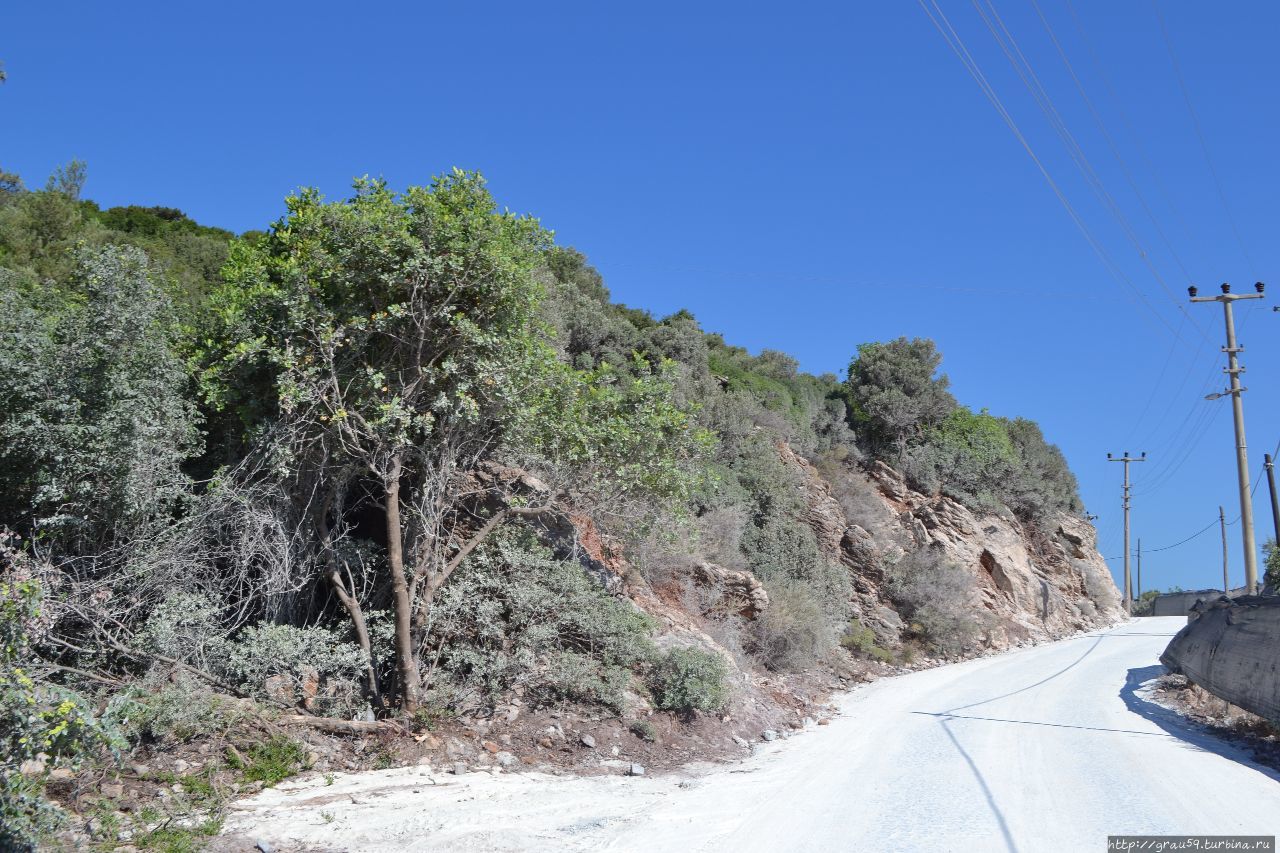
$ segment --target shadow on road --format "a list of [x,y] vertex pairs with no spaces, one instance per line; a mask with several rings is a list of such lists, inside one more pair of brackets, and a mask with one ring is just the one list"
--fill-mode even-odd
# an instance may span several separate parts
[[1214,734],[1203,726],[1188,719],[1174,711],[1138,695],[1137,691],[1146,683],[1168,672],[1164,666],[1157,664],[1128,670],[1125,683],[1119,694],[1127,709],[1150,721],[1167,734],[1184,742],[1191,748],[1215,754],[1250,767],[1280,783],[1280,772],[1253,761],[1249,752]]
[[1018,853],[1018,849],[1014,841],[1003,812],[997,804],[995,798],[982,773],[976,763],[951,730],[948,719],[942,719],[941,724],[944,731],[964,760],[975,778],[993,815],[997,822],[1009,853]]
[[[1033,683],[997,696],[938,712],[912,712],[937,717],[943,730],[968,767],[983,794],[989,808],[999,827],[1008,853],[1018,853],[1018,849],[1010,831],[1006,818],[998,805],[982,771],[951,729],[950,724],[953,719],[989,719],[977,717],[966,717],[955,712],[982,706],[1033,689],[1061,676],[1084,661],[1111,632],[1094,636],[1094,642],[1076,659],[1060,670]],[[1001,720],[999,722],[1017,722]]]

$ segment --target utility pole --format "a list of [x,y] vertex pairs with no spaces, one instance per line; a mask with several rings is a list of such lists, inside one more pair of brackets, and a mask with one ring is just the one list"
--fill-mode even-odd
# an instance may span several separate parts
[[1109,461],[1124,463],[1123,501],[1122,505],[1124,514],[1124,610],[1127,616],[1132,614],[1132,589],[1130,567],[1130,490],[1129,462],[1145,462],[1145,451],[1138,457],[1130,457],[1126,450],[1123,458],[1115,459],[1109,452],[1107,456]]
[[1220,506],[1220,527],[1222,540],[1223,556],[1223,571],[1224,595],[1229,594],[1228,565],[1228,549],[1225,525],[1225,514],[1222,506]]
[[1256,281],[1254,294],[1232,294],[1228,283],[1221,284],[1221,294],[1213,297],[1197,297],[1197,287],[1191,286],[1188,290],[1192,302],[1221,302],[1224,307],[1227,343],[1223,350],[1228,356],[1228,367],[1223,370],[1229,377],[1229,387],[1224,393],[1207,395],[1206,399],[1212,400],[1229,395],[1232,399],[1244,553],[1246,595],[1257,594],[1256,544],[1254,530],[1242,400],[1242,394],[1246,389],[1241,386],[1239,375],[1245,370],[1238,363],[1238,353],[1244,349],[1237,345],[1232,309],[1233,303],[1240,299],[1263,299],[1265,284]]
[[1277,499],[1277,490],[1274,471],[1274,460],[1270,454],[1264,454],[1265,469],[1269,485],[1271,503],[1273,518],[1273,525],[1276,547],[1280,547],[1280,504]]

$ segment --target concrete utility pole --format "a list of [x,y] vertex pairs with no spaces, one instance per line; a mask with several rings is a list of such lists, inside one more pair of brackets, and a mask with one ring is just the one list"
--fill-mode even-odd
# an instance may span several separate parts
[[1276,546],[1280,548],[1280,504],[1277,500],[1277,490],[1274,471],[1274,460],[1270,454],[1264,454],[1265,469],[1269,485],[1271,503],[1273,518],[1273,528]]
[[1129,462],[1145,462],[1145,451],[1138,457],[1131,457],[1126,450],[1123,458],[1115,459],[1109,452],[1107,456],[1109,461],[1124,463],[1123,507],[1124,515],[1124,608],[1126,615],[1131,615],[1132,609],[1132,588],[1130,568],[1130,491]]
[[1223,572],[1224,594],[1229,594],[1228,563],[1228,547],[1225,526],[1225,514],[1222,506],[1220,506],[1220,527],[1222,540],[1223,556]]
[[1227,395],[1232,397],[1244,553],[1246,595],[1257,594],[1256,544],[1254,530],[1242,401],[1242,394],[1246,389],[1241,386],[1239,376],[1245,369],[1238,364],[1238,353],[1244,350],[1236,342],[1232,305],[1237,300],[1263,298],[1265,284],[1256,281],[1254,294],[1232,294],[1228,283],[1221,284],[1221,294],[1213,297],[1197,297],[1197,287],[1191,286],[1188,290],[1192,302],[1221,302],[1224,307],[1227,343],[1223,350],[1228,356],[1228,367],[1223,370],[1229,375],[1229,388],[1223,393],[1207,395],[1206,399],[1214,400]]

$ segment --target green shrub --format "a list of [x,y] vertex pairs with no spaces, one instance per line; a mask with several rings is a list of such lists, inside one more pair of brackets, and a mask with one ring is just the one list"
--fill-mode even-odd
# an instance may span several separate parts
[[356,645],[333,630],[320,626],[298,628],[294,626],[262,623],[242,630],[227,644],[226,657],[218,670],[251,695],[263,696],[265,680],[273,676],[285,676],[292,680],[296,692],[301,688],[304,677],[309,673],[322,679],[327,688],[326,693],[316,697],[317,709],[332,715],[348,715],[362,706],[359,681],[364,665],[363,653]]
[[770,604],[752,623],[748,648],[753,657],[769,669],[777,671],[799,671],[811,666],[830,652],[834,645],[834,625],[830,616],[820,603],[812,588],[802,582],[784,582],[768,586]]
[[240,770],[244,780],[250,782],[260,781],[269,787],[299,772],[304,766],[306,757],[302,746],[296,741],[282,735],[278,735],[265,742],[259,743],[249,749],[243,762],[232,756],[231,762],[233,767]]
[[841,646],[854,653],[886,663],[893,661],[895,656],[892,652],[878,645],[875,633],[871,629],[865,626],[857,619],[852,619],[848,625],[840,641]]
[[144,650],[165,655],[212,673],[225,661],[227,649],[226,632],[221,625],[220,616],[221,608],[213,597],[205,593],[182,590],[172,593],[152,609],[141,632],[140,644]]
[[[11,550],[7,537],[0,533],[0,849],[34,850],[42,837],[61,823],[61,810],[44,798],[45,768],[53,765],[76,766],[83,756],[104,750],[116,752],[121,744],[120,736],[95,715],[88,700],[39,676],[40,661],[32,649],[32,635],[42,630],[42,585],[27,573],[30,568],[26,555]],[[39,766],[23,775],[22,764],[29,761]]]
[[511,527],[478,550],[455,575],[433,608],[429,642],[439,654],[438,691],[450,687],[444,703],[456,708],[469,703],[490,703],[516,684],[525,685],[534,701],[574,700],[597,703],[620,710],[624,691],[634,671],[651,659],[653,620],[626,600],[610,596],[578,563],[553,559],[527,532]]
[[1277,546],[1275,540],[1269,540],[1264,547],[1266,551],[1265,572],[1263,579],[1264,584],[1280,591],[1280,550]]
[[209,839],[217,836],[221,831],[223,822],[221,818],[210,818],[192,827],[180,826],[167,821],[163,824],[137,838],[135,844],[139,849],[159,851],[163,853],[196,853],[206,848]]
[[808,525],[794,518],[782,515],[768,515],[744,534],[742,547],[753,573],[772,588],[801,584],[811,591],[810,597],[831,620],[842,621],[848,617],[852,590],[852,580],[844,566],[827,561],[820,553],[815,535]]
[[182,743],[198,737],[228,732],[248,714],[239,704],[214,694],[207,686],[192,679],[180,676],[177,680],[155,684],[143,682],[113,696],[103,716],[119,728],[131,742]]
[[629,727],[629,730],[637,737],[647,742],[655,742],[657,738],[656,730],[652,723],[647,720],[634,720]]
[[656,660],[650,673],[650,687],[658,709],[682,712],[719,710],[726,704],[728,696],[727,678],[728,670],[724,660],[718,654],[690,647],[673,648]]
[[983,627],[974,578],[961,567],[943,560],[937,553],[927,549],[912,553],[890,568],[888,593],[914,632],[936,651],[946,654],[957,654],[974,643]]

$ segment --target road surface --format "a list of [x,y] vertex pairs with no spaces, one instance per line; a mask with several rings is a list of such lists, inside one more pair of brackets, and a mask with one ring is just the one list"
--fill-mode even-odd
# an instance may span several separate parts
[[273,844],[277,850],[412,851],[720,851],[742,853],[793,851],[1103,851],[1108,834],[1280,834],[1280,773],[1255,766],[1244,755],[1147,699],[1142,685],[1164,672],[1156,659],[1183,621],[1181,617],[1147,619],[1037,647],[879,681],[845,695],[831,724],[764,746],[744,762],[694,776],[573,778],[518,774],[445,776],[408,768],[287,784],[239,804],[228,829]]

